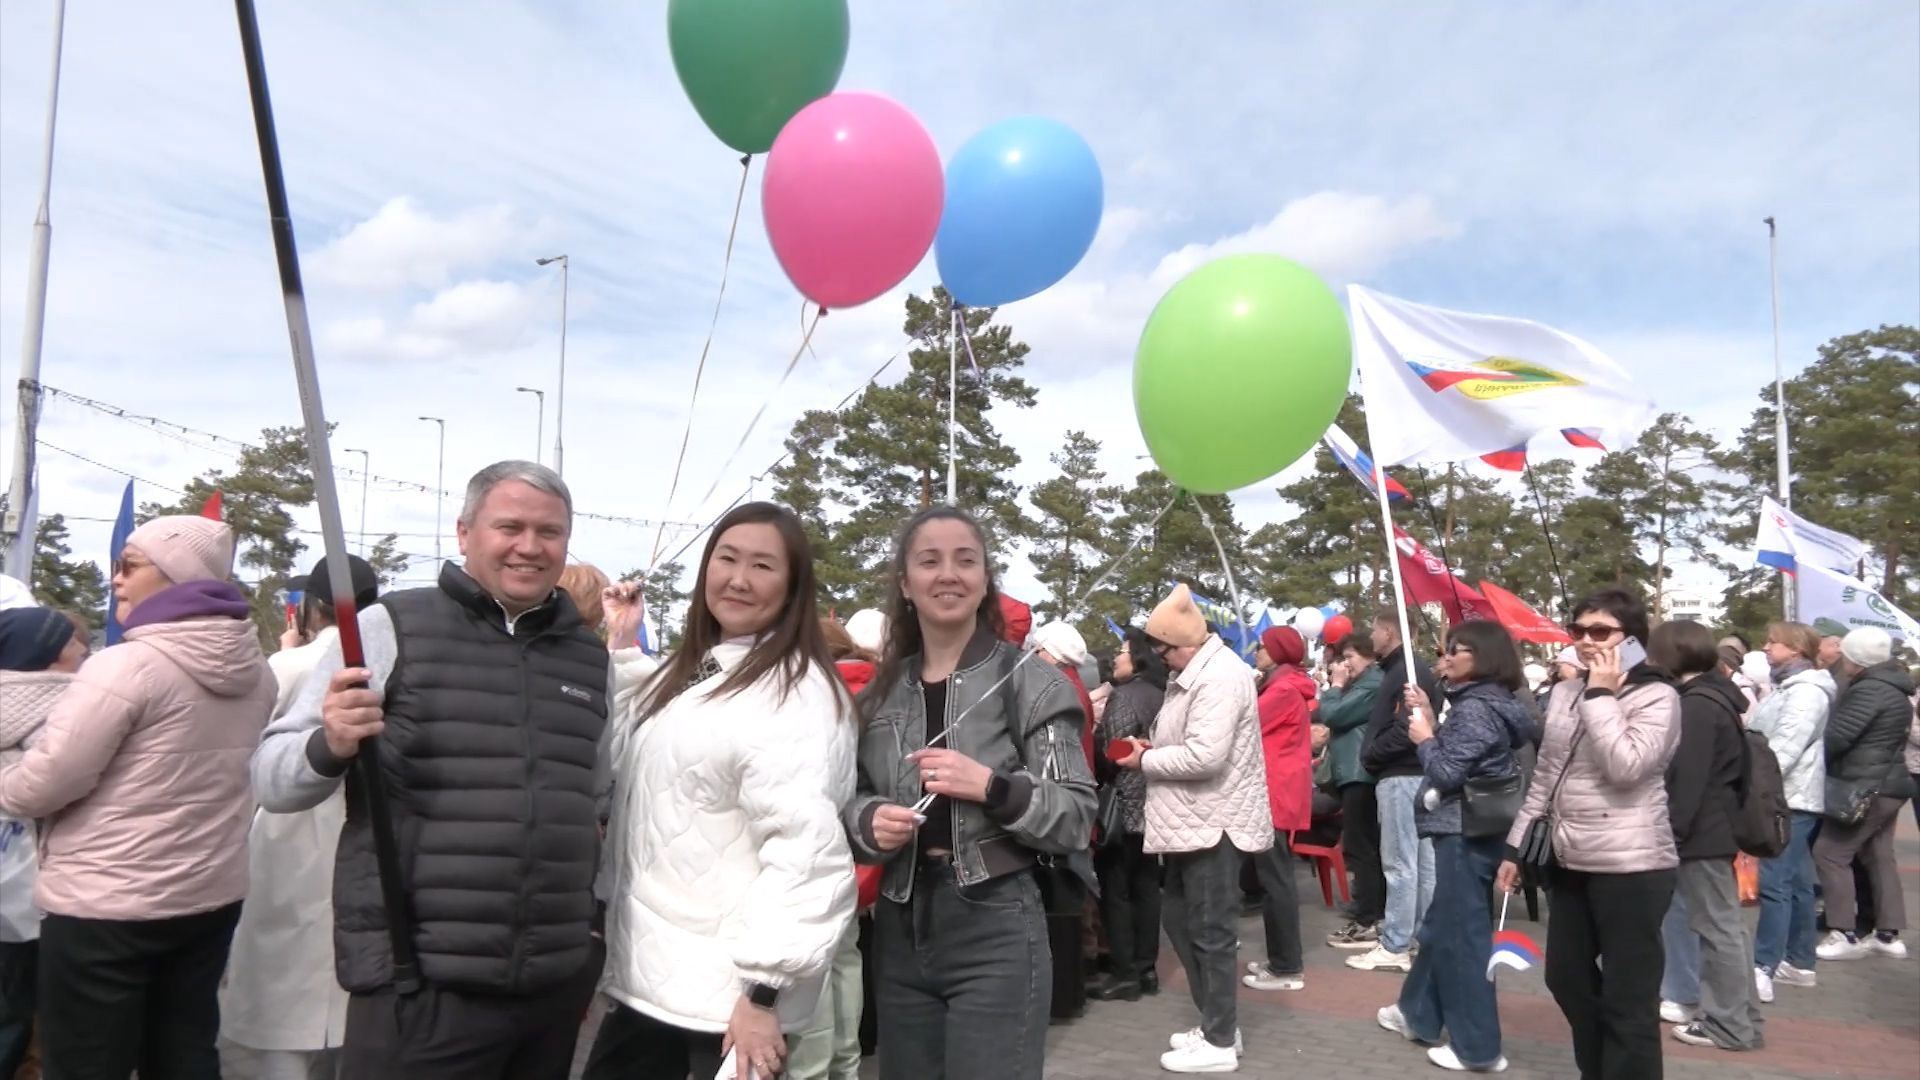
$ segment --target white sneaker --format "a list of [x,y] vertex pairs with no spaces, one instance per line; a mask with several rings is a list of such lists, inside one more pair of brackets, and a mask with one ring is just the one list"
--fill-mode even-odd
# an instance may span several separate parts
[[1348,967],[1358,970],[1372,971],[1377,970],[1392,970],[1404,973],[1410,972],[1412,962],[1409,954],[1404,952],[1392,952],[1380,945],[1375,945],[1372,949],[1360,955],[1347,958],[1345,962]]
[[1849,939],[1847,935],[1839,931],[1830,931],[1827,936],[1816,948],[1816,955],[1820,960],[1841,961],[1865,958],[1870,952],[1870,946],[1864,941],[1856,939]]
[[1696,1006],[1692,1006],[1666,1000],[1662,1000],[1660,1007],[1660,1016],[1663,1021],[1672,1024],[1684,1024],[1700,1017],[1700,1009]]
[[1197,1043],[1165,1052],[1160,1059],[1161,1068],[1165,1071],[1184,1074],[1237,1072],[1239,1052],[1232,1048],[1217,1047],[1202,1039]]
[[1758,1000],[1764,1004],[1770,1004],[1774,1002],[1775,998],[1774,979],[1764,968],[1756,966],[1754,970],[1755,989]]
[[1449,1045],[1442,1045],[1429,1048],[1427,1056],[1432,1063],[1444,1069],[1455,1071],[1466,1071],[1486,1073],[1504,1072],[1508,1067],[1508,1060],[1503,1056],[1498,1057],[1492,1064],[1477,1068],[1469,1067],[1461,1061]]
[[1397,1003],[1380,1008],[1376,1014],[1378,1024],[1384,1029],[1398,1034],[1409,1041],[1422,1045],[1430,1045],[1413,1033],[1407,1023]]
[[1273,972],[1268,964],[1249,964],[1249,974],[1243,977],[1243,985],[1255,990],[1266,991],[1299,991],[1305,988],[1304,974],[1281,974]]
[[[1179,1050],[1198,1044],[1207,1044],[1201,1027],[1197,1027],[1175,1034],[1169,1038],[1169,1044],[1172,1049]],[[1233,1049],[1236,1055],[1244,1052],[1243,1032],[1236,1028]]]
[[1773,977],[1775,984],[1812,988],[1817,986],[1817,976],[1815,971],[1798,968],[1791,964],[1783,961],[1775,970]]
[[1909,955],[1905,942],[1898,938],[1887,940],[1875,935],[1863,940],[1872,953],[1895,959],[1907,959]]

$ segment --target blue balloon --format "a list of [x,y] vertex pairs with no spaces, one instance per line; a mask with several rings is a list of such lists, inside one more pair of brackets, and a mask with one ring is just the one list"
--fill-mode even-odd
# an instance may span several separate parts
[[994,124],[965,143],[947,164],[945,206],[935,245],[937,265],[944,286],[959,304],[980,307],[1009,303],[1036,294],[1060,280],[1083,259],[1098,230],[1103,204],[1103,183],[1098,163],[1089,145],[1070,127],[1042,117],[1019,117]]

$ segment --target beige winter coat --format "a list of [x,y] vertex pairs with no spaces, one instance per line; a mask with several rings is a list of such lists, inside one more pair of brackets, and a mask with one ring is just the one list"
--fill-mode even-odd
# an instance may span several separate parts
[[43,820],[36,901],[47,913],[110,920],[151,920],[209,911],[242,899],[247,889],[247,835],[254,808],[249,785],[249,761],[272,707],[275,687],[250,622],[218,616],[149,625],[130,630],[126,640],[87,661],[19,762],[0,768],[0,813]]
[[[1585,680],[1560,682],[1549,699],[1543,739],[1524,805],[1509,833],[1508,843],[1518,847],[1532,821],[1544,811],[1557,782],[1560,786],[1551,811],[1554,822],[1553,849],[1560,864],[1567,869],[1595,873],[1621,874],[1675,868],[1679,863],[1668,812],[1665,772],[1681,738],[1680,701],[1674,686],[1661,681],[1625,686],[1619,694],[1587,698]],[[1585,729],[1569,761],[1569,749],[1577,730]]]
[[1274,833],[1268,796],[1253,671],[1215,636],[1210,635],[1191,663],[1170,682],[1153,730],[1152,747],[1141,756],[1141,770],[1148,780],[1145,807],[1145,850],[1150,853],[1194,852],[1215,846],[1224,833],[1240,851],[1257,852],[1272,848]]

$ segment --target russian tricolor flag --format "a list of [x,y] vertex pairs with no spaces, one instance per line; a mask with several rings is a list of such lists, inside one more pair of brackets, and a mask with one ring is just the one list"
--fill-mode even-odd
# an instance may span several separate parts
[[[1374,479],[1374,464],[1371,458],[1345,433],[1337,425],[1329,427],[1322,441],[1333,455],[1369,492],[1377,495]],[[1385,475],[1389,502],[1411,501],[1410,493],[1389,475]]]
[[1541,950],[1523,931],[1502,929],[1493,934],[1493,944],[1486,972],[1487,979],[1493,981],[1499,967],[1507,967],[1517,971],[1524,971],[1538,965],[1541,959]]
[[[1527,464],[1527,444],[1522,444],[1482,456],[1480,460],[1493,468],[1511,472],[1523,472]],[[1560,435],[1574,448],[1606,450],[1595,429],[1563,428]]]

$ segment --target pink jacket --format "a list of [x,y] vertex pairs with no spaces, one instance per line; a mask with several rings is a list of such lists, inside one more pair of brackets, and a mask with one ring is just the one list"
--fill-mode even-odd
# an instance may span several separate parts
[[[1553,848],[1560,865],[1574,871],[1619,874],[1675,868],[1679,863],[1668,814],[1665,773],[1681,734],[1679,694],[1669,682],[1657,681],[1627,685],[1619,694],[1587,698],[1585,681],[1558,683],[1548,701],[1543,740],[1523,808],[1509,832],[1508,845],[1519,846],[1533,820],[1545,811],[1553,815]],[[1548,800],[1564,772],[1565,778],[1549,811]],[[1583,728],[1578,747],[1568,754],[1575,732]]]
[[110,920],[150,920],[210,911],[242,899],[247,891],[247,836],[255,806],[250,792],[249,762],[274,703],[276,687],[249,620],[216,615],[138,626],[121,643],[91,658],[56,704],[22,760],[0,768],[0,813],[43,820],[36,902],[47,913]]

